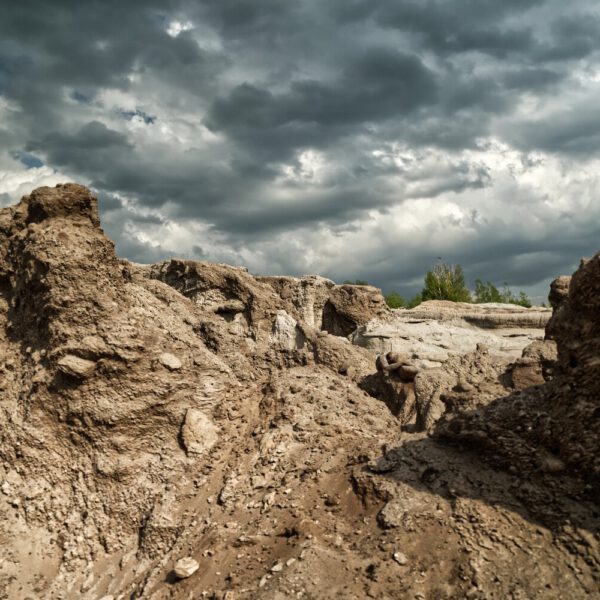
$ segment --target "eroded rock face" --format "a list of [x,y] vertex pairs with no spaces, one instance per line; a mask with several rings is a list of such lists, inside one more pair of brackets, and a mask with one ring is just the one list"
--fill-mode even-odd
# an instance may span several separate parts
[[[530,347],[531,352],[524,352],[523,361],[515,363],[513,375],[517,380],[523,376],[520,372],[529,359],[538,364],[535,383],[540,384],[551,367],[554,376],[546,383],[496,402],[472,414],[461,415],[440,424],[438,433],[442,438],[473,444],[472,434],[473,430],[494,431],[485,445],[492,459],[504,465],[512,465],[518,469],[541,469],[546,472],[556,472],[556,464],[562,465],[561,469],[583,474],[600,495],[600,421],[597,417],[600,413],[600,268],[600,253],[591,259],[585,260],[571,278],[561,277],[552,283],[550,298],[555,311],[546,329],[549,340],[542,345]],[[554,363],[554,343],[556,343],[557,358]]]
[[[150,571],[164,568],[159,558],[178,551],[182,533],[196,522],[184,503],[194,489],[203,511],[209,504],[207,498],[226,498],[219,490],[230,489],[228,506],[235,506],[237,497],[251,498],[252,482],[261,478],[278,490],[287,470],[266,477],[262,463],[273,465],[290,451],[307,459],[319,447],[324,461],[336,445],[350,439],[358,452],[377,447],[386,431],[394,432],[394,418],[381,403],[365,394],[354,383],[372,367],[369,354],[322,330],[322,311],[335,285],[318,277],[294,281],[295,295],[230,266],[173,260],[153,266],[136,265],[116,258],[113,245],[100,229],[95,198],[82,186],[70,184],[38,189],[14,207],[0,210],[0,498],[0,536],[19,541],[5,550],[13,561],[0,564],[0,589],[11,598],[41,589],[45,597],[97,598],[115,592],[152,597],[153,578],[132,566],[132,561],[148,561]],[[48,549],[27,559],[27,569],[21,568],[18,546]],[[279,437],[277,422],[292,418],[300,429]],[[358,422],[367,414],[376,415],[378,423],[368,433]],[[342,410],[349,398],[360,409],[349,416]],[[255,440],[264,438],[270,421],[274,430],[265,438],[257,458]],[[321,428],[335,427],[336,435],[320,436]],[[99,556],[104,561],[97,571],[91,566],[80,576]],[[284,410],[278,404],[293,388]],[[287,487],[301,485],[288,475]],[[340,314],[351,309],[340,300]],[[131,567],[116,575],[126,561]],[[245,471],[233,477],[243,463]]]
[[[211,415],[237,383],[177,313],[190,310],[191,302],[162,283],[161,297],[156,296],[141,277],[135,281],[114,253],[113,245],[99,228],[96,201],[85,187],[70,184],[53,188],[39,188],[13,208],[0,210],[1,240],[0,251],[0,373],[3,381],[0,412],[2,474],[7,477],[15,468],[25,477],[21,492],[31,496],[26,508],[27,523],[45,527],[63,548],[65,564],[90,559],[102,548],[112,552],[126,546],[137,534],[156,498],[162,494],[169,477],[186,470],[186,459],[177,439],[187,411],[200,407]],[[31,481],[41,489],[52,489],[52,501],[30,490]],[[222,392],[216,395],[201,384],[209,377]],[[68,518],[69,535],[64,535],[64,521]],[[156,368],[160,360],[167,368]]]
[[332,334],[345,337],[350,335],[360,326],[375,318],[380,318],[390,313],[380,290],[371,286],[347,285],[343,285],[332,288],[329,298],[323,309],[322,329]]
[[[374,353],[347,340],[347,330],[372,318],[387,319],[378,290],[356,286],[338,286],[321,278],[255,278],[240,268],[177,260],[144,267],[118,259],[98,223],[95,198],[81,185],[41,188],[0,214],[0,597],[96,600],[100,598],[184,599],[204,596],[241,599],[297,597],[509,597],[516,589],[532,599],[545,589],[549,596],[592,597],[597,589],[598,542],[590,533],[599,517],[585,497],[598,437],[593,419],[598,404],[591,358],[596,350],[596,308],[582,296],[594,292],[595,263],[586,263],[586,278],[573,277],[576,293],[553,318],[561,363],[552,380],[485,408],[477,408],[493,389],[502,394],[493,355],[451,356],[443,369],[422,370],[421,359],[389,350],[376,368]],[[477,446],[474,456],[399,426],[420,417],[426,421],[443,403],[447,439]],[[499,376],[523,382],[537,359],[544,376],[546,348],[532,346],[524,353],[520,376],[509,370]],[[392,394],[406,394],[402,404],[388,405],[364,391],[372,381]],[[502,466],[515,466],[516,474],[485,468],[478,457],[490,455]],[[428,576],[410,577],[411,564]]]
[[534,386],[541,385],[550,380],[554,374],[556,365],[557,355],[556,343],[551,339],[533,341],[524,349],[522,355],[510,368],[510,372],[513,388],[517,390],[524,390]]

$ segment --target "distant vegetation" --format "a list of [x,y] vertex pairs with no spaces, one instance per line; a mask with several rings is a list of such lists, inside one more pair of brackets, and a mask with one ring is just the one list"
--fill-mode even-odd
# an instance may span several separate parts
[[355,279],[357,280],[347,280],[343,281],[343,284],[348,285],[353,285],[366,286],[371,285],[367,281],[359,279]]
[[[458,302],[477,303],[509,303],[527,307],[532,307],[531,301],[525,292],[521,291],[517,294],[513,293],[505,282],[501,291],[490,281],[484,282],[478,278],[475,282],[475,290],[473,296],[467,286],[462,266],[448,264],[440,260],[425,276],[423,290],[408,301],[398,291],[392,291],[385,296],[386,303],[391,308],[412,308],[427,300],[446,300]],[[345,280],[343,284],[362,285],[370,285],[366,280]]]
[[447,300],[457,302],[470,302],[472,297],[468,288],[467,288],[463,271],[461,265],[450,265],[440,261],[425,275],[425,285],[422,291],[422,300]]
[[496,286],[489,281],[485,283],[478,279],[475,281],[475,290],[474,303],[509,303],[519,305],[530,308],[532,304],[528,296],[522,291],[519,292],[518,296],[514,295],[505,282],[501,292]]

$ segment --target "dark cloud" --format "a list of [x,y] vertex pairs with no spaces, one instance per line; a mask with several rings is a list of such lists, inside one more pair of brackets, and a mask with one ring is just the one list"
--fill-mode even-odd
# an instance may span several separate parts
[[269,149],[275,152],[276,157],[282,158],[282,152],[305,146],[318,146],[329,145],[338,137],[350,134],[357,128],[362,129],[366,123],[381,122],[394,118],[402,120],[410,116],[414,110],[428,106],[435,100],[436,86],[433,74],[422,63],[418,57],[383,47],[371,47],[347,64],[341,77],[326,82],[308,79],[291,81],[287,90],[278,94],[245,82],[234,88],[226,97],[217,99],[210,108],[205,122],[210,129],[220,131],[248,146],[254,151]]
[[389,289],[415,290],[423,272],[439,256],[464,265],[468,276],[534,287],[593,250],[600,231],[600,204],[597,200],[600,123],[598,108],[600,12],[593,0],[575,0],[567,6],[557,0],[336,0],[324,3],[313,0],[94,0],[90,2],[32,0],[4,5],[0,26],[0,203],[27,191],[33,185],[70,177],[95,187],[108,232],[115,237],[119,251],[137,261],[162,259],[172,253],[247,264],[254,271],[301,273],[311,269],[339,279],[362,277]]
[[593,106],[586,105],[575,108],[554,111],[543,118],[537,118],[519,122],[512,127],[508,135],[514,145],[527,150],[539,150],[550,153],[558,153],[564,155],[570,155],[581,158],[597,155],[600,148],[600,108],[594,104]]

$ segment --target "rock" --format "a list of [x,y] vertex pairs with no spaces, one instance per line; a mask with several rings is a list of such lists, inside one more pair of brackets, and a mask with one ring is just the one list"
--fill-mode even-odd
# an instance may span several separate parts
[[174,570],[175,575],[180,579],[184,579],[189,577],[195,573],[199,568],[199,563],[194,559],[190,557],[186,557],[180,559],[175,563]]
[[359,327],[351,336],[354,344],[370,349],[373,353],[397,356],[399,360],[389,359],[390,364],[412,357],[409,362],[422,369],[435,368],[452,356],[466,354],[475,350],[478,343],[484,343],[489,346],[491,354],[504,358],[518,358],[526,345],[544,336],[544,328],[551,315],[551,309],[537,307],[530,309],[512,305],[484,304],[469,304],[440,301],[428,301],[411,310],[400,309],[392,311],[390,316],[378,317]]
[[568,297],[571,280],[571,276],[559,276],[550,284],[550,292],[548,298],[551,305],[555,311]]
[[439,368],[422,370],[416,377],[414,383],[414,391],[416,400],[417,426],[419,430],[430,431],[443,414],[449,415],[483,406],[492,400],[510,392],[509,383],[504,376],[509,366],[508,360],[491,355],[484,345],[478,343],[476,351],[460,356],[454,356],[449,359]]
[[58,369],[66,375],[79,379],[85,379],[91,376],[96,367],[96,363],[79,357],[74,355],[65,355],[57,362]]
[[394,561],[396,562],[400,565],[404,565],[408,564],[408,558],[401,552],[394,552],[393,557]]
[[[550,297],[554,312],[546,327],[546,340],[527,346],[513,368],[513,386],[522,388],[503,398],[501,402],[493,402],[440,423],[435,433],[437,438],[472,446],[482,458],[496,465],[513,470],[525,478],[538,469],[547,473],[568,473],[585,481],[593,497],[600,498],[600,460],[600,363],[597,359],[600,354],[600,253],[582,262],[578,270],[570,277],[560,277],[552,283]],[[484,427],[494,433],[483,439],[474,439],[472,433]],[[560,459],[552,455],[560,452]]]
[[283,310],[278,310],[273,326],[272,342],[288,350],[300,349],[304,346],[305,338],[302,332],[297,326],[296,320]]
[[557,355],[556,343],[550,339],[542,341],[541,340],[530,343],[524,350],[521,357],[513,365],[511,369],[511,378],[514,389],[519,390],[524,390],[531,387],[543,384],[552,377],[556,363]]
[[390,311],[380,290],[371,286],[349,285],[341,285],[332,288],[328,299],[323,308],[322,329],[334,335],[346,337],[353,333],[359,326],[365,324],[372,319],[388,316]]
[[174,355],[170,353],[162,353],[159,357],[159,361],[163,366],[172,371],[179,370],[182,366],[181,361]]
[[542,470],[547,473],[560,473],[566,471],[566,466],[564,462],[558,458],[552,456],[548,456],[542,460],[541,465]]
[[95,226],[99,226],[99,222],[97,206],[97,200],[85,186],[74,184],[59,184],[55,188],[41,187],[34,190],[28,198],[28,208],[27,223],[39,223],[46,220],[66,217],[75,220],[82,219],[89,220]]
[[277,573],[282,571],[284,567],[282,563],[277,563],[271,568],[271,572]]
[[215,445],[218,439],[218,428],[210,418],[201,410],[189,408],[187,411],[181,430],[181,435],[183,443],[188,454],[203,454]]

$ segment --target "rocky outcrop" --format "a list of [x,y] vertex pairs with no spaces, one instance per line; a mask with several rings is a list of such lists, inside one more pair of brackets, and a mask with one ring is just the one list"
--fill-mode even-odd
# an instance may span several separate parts
[[[483,447],[490,459],[502,465],[524,470],[540,470],[548,472],[563,470],[580,474],[587,478],[597,495],[600,495],[600,405],[600,299],[600,253],[584,262],[571,278],[560,277],[552,284],[550,296],[554,311],[546,329],[548,338],[556,343],[557,359],[554,363],[554,343],[550,341],[530,348],[516,364],[513,371],[513,379],[523,380],[523,359],[539,364],[534,383],[541,384],[546,379],[548,368],[552,369],[553,377],[546,383],[495,402],[478,411],[458,415],[440,423],[437,434],[442,438],[477,445],[472,431],[488,432]],[[525,379],[526,384],[531,383],[529,375]]]
[[551,309],[540,307],[526,308],[518,305],[494,303],[475,304],[435,300],[424,302],[411,310],[401,311],[411,319],[423,319],[460,324],[467,323],[485,329],[544,329],[551,315]]
[[[226,498],[223,478],[232,481],[245,456],[256,452],[255,437],[264,438],[260,456],[247,465],[237,494],[251,494],[250,477],[266,479],[262,464],[275,464],[274,431],[266,437],[265,424],[292,419],[302,433],[291,434],[290,449],[307,457],[318,447],[326,458],[334,438],[320,437],[315,424],[337,421],[336,444],[348,437],[359,448],[377,447],[386,430],[394,432],[393,417],[381,403],[365,394],[354,383],[372,367],[370,355],[322,329],[324,307],[331,302],[344,324],[379,314],[381,305],[374,290],[335,285],[319,277],[294,280],[283,287],[255,278],[241,268],[177,260],[144,267],[116,258],[113,245],[100,228],[95,198],[83,187],[71,184],[36,190],[15,206],[0,210],[0,476],[0,537],[13,539],[19,529],[18,545],[5,547],[7,560],[0,564],[0,589],[11,598],[43,589],[43,597],[99,598],[109,591],[151,597],[151,570],[161,571],[160,557],[175,552],[184,528],[196,522],[185,506],[191,489],[196,490],[197,506],[208,507],[207,498]],[[19,546],[47,548],[21,569]],[[377,415],[378,425],[369,433],[358,423],[366,413]],[[145,562],[144,571],[129,568],[117,577],[114,569],[136,559]],[[342,408],[351,400],[360,409],[349,417]],[[274,410],[285,394],[291,394],[283,412]],[[268,475],[275,489],[281,487],[275,471]],[[362,309],[353,313],[352,300],[356,297]],[[47,555],[57,566],[48,572]],[[14,577],[11,564],[23,575]]]
[[551,339],[534,341],[524,349],[521,357],[512,364],[509,370],[513,389],[524,390],[534,386],[541,385],[553,377],[556,365],[557,355],[556,343]]
[[475,351],[478,344],[484,344],[492,355],[504,359],[515,359],[520,356],[524,348],[533,341],[543,339],[545,326],[550,317],[551,310],[537,307],[530,309],[512,305],[488,304],[469,304],[440,301],[428,301],[411,310],[399,309],[392,311],[388,317],[374,319],[357,329],[352,337],[353,343],[379,354],[392,351],[410,355],[420,368],[440,367],[450,356],[462,355]]
[[[191,302],[165,285],[134,277],[115,255],[113,245],[100,230],[95,198],[82,186],[69,185],[37,189],[13,208],[0,210],[2,241],[0,260],[0,372],[2,380],[0,456],[4,478],[19,472],[24,498],[33,493],[23,514],[29,524],[43,526],[64,554],[65,564],[92,560],[100,548],[114,553],[136,539],[153,504],[164,491],[170,478],[186,471],[188,462],[179,442],[179,431],[188,413],[199,408],[218,419],[219,406],[235,389],[234,404],[241,396],[235,376],[202,342],[180,315],[191,312]],[[52,497],[30,491],[31,484],[52,491]],[[160,285],[160,295],[152,293]]]
[[[499,372],[494,353],[453,354],[435,338],[432,345],[450,356],[442,369],[436,360],[390,350],[376,361],[372,351],[353,345],[346,336],[351,327],[390,317],[377,289],[360,286],[338,286],[321,278],[262,278],[226,265],[176,260],[141,266],[118,258],[99,225],[95,198],[81,185],[38,189],[0,214],[0,598],[21,598],[182,600],[192,598],[510,597],[517,589],[523,597],[592,597],[598,589],[597,509],[589,502],[587,482],[594,482],[597,452],[597,258],[572,279],[569,298],[555,285],[560,300],[548,329],[558,345],[558,366],[552,375],[552,346],[530,345],[512,371]],[[508,386],[528,386],[540,374],[552,380],[479,407]],[[400,424],[428,427],[442,412],[435,440]],[[477,456],[440,443],[441,439],[477,447]],[[487,469],[480,456],[509,470]],[[482,330],[461,319],[458,328]],[[445,327],[457,326],[451,321],[436,321]]]

